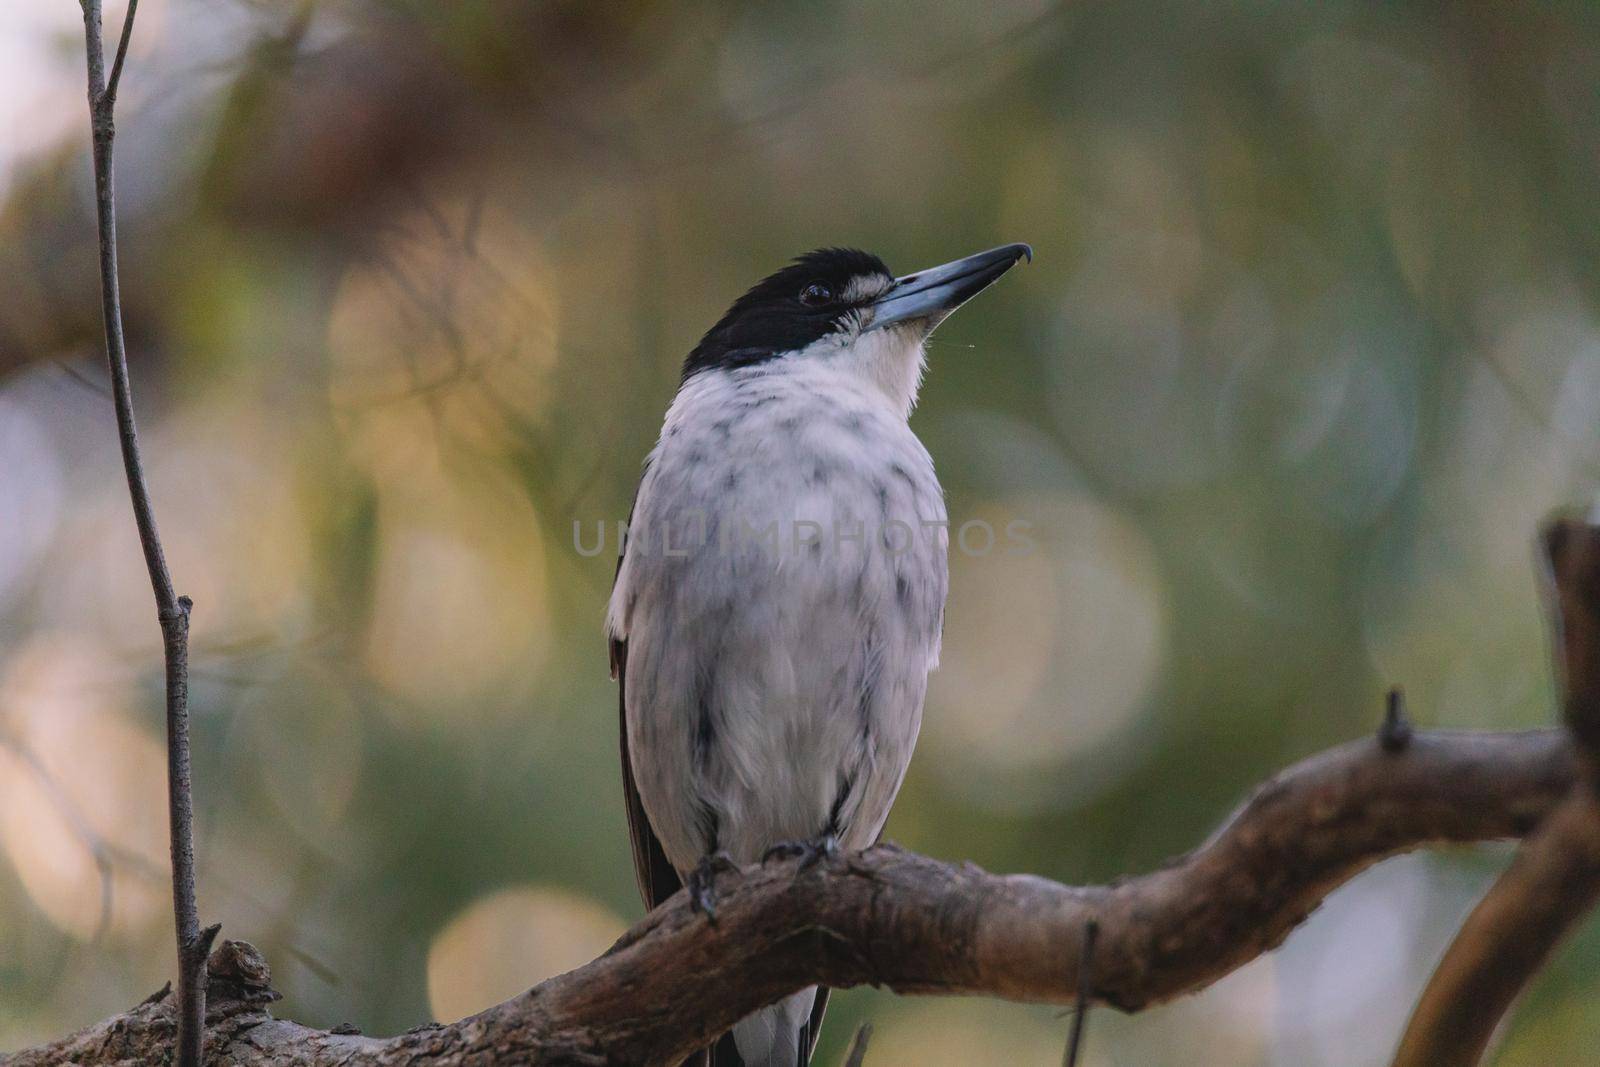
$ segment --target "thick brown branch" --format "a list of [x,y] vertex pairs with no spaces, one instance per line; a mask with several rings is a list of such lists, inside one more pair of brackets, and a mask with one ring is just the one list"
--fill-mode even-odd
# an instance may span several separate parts
[[1579,783],[1558,809],[1523,843],[1512,863],[1470,915],[1424,990],[1393,1062],[1395,1067],[1448,1067],[1478,1063],[1500,1020],[1521,990],[1541,968],[1556,945],[1593,906],[1600,893],[1600,807],[1587,783]]
[[[561,1063],[624,1064],[675,1062],[753,1009],[816,981],[835,986],[881,984],[903,992],[971,993],[1062,1004],[1073,1002],[1084,929],[1095,919],[1094,996],[1129,1011],[1201,988],[1275,946],[1334,888],[1383,857],[1430,843],[1479,841],[1525,835],[1571,790],[1577,767],[1564,734],[1547,731],[1517,734],[1419,733],[1401,753],[1385,752],[1375,738],[1347,744],[1293,766],[1268,782],[1199,850],[1151,874],[1098,887],[1070,887],[1029,875],[998,876],[882,846],[799,871],[795,860],[723,877],[715,926],[690,908],[682,893],[646,918],[603,957],[475,1017],[385,1040],[329,1034],[270,1019],[260,1003],[218,999],[210,1020],[210,1049],[224,1062],[245,1067],[420,1064]],[[172,1008],[160,1000],[50,1046],[17,1055],[7,1067],[138,1061],[171,1037]]]
[[1569,519],[1549,523],[1542,534],[1556,647],[1556,665],[1565,720],[1583,757],[1585,771],[1559,809],[1521,846],[1512,864],[1488,891],[1462,927],[1423,992],[1394,1058],[1394,1067],[1469,1067],[1481,1059],[1503,1015],[1560,942],[1600,899],[1600,808],[1593,788],[1600,750],[1600,528]]

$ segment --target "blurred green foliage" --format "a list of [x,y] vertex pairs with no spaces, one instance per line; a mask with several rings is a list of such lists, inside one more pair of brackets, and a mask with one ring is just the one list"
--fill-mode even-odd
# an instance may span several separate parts
[[[1531,534],[1549,508],[1591,503],[1600,466],[1600,10],[1591,4],[1061,3],[566,4],[144,0],[119,112],[119,191],[131,358],[159,516],[180,590],[195,597],[195,732],[203,917],[265,948],[293,1018],[387,1032],[471,1011],[587,958],[637,915],[618,786],[615,705],[599,629],[613,561],[574,550],[574,525],[622,519],[686,350],[743,287],[807,247],[860,244],[904,272],[1008,240],[1031,241],[1037,259],[938,332],[915,425],[939,463],[954,520],[1030,521],[1042,550],[1029,558],[955,553],[944,662],[890,836],[919,851],[1078,882],[1143,870],[1196,843],[1253,783],[1287,761],[1371,729],[1394,682],[1424,724],[1514,729],[1554,717]],[[0,28],[2,112],[13,131],[0,155],[0,1047],[36,1042],[136,1002],[169,974],[157,639],[103,393],[76,8],[53,0],[22,0]],[[1391,861],[1344,889],[1281,950],[1195,998],[1133,1018],[1095,1017],[1088,1064],[1382,1064],[1429,969],[1500,856],[1479,851]],[[820,1062],[836,1062],[857,1019],[877,1024],[870,1063],[1054,1062],[1067,1027],[1051,1010],[867,993],[837,997]],[[1568,948],[1517,1012],[1501,1063],[1573,1062],[1594,1046],[1600,936]]]

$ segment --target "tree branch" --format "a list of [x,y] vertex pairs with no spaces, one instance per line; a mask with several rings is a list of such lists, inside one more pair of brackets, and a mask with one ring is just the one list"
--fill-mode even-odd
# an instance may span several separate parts
[[1594,763],[1600,751],[1600,527],[1568,519],[1548,523],[1541,536],[1547,566],[1546,585],[1554,620],[1552,628],[1557,649],[1556,666],[1565,721],[1585,755]]
[[131,37],[138,0],[129,0],[117,49],[103,96],[107,108],[114,107],[123,68]]
[[1397,1050],[1392,1067],[1468,1067],[1479,1062],[1504,1014],[1559,944],[1600,898],[1600,807],[1594,789],[1600,738],[1600,527],[1560,519],[1545,526],[1541,539],[1547,565],[1547,587],[1557,648],[1556,665],[1565,721],[1583,758],[1583,774],[1556,812],[1523,843],[1512,863],[1474,908],[1424,989]]
[[[825,862],[802,874],[796,859],[723,877],[715,925],[691,909],[682,892],[645,918],[603,957],[470,1019],[383,1039],[320,1032],[270,1018],[261,995],[220,994],[213,975],[210,1049],[237,1067],[526,1063],[632,1064],[677,1062],[752,1010],[810,984],[888,986],[899,992],[981,993],[1022,1001],[1072,1004],[1085,929],[1095,920],[1094,998],[1131,1011],[1201,988],[1279,944],[1333,889],[1383,857],[1431,843],[1480,841],[1525,835],[1569,793],[1577,776],[1576,761],[1561,731],[1522,733],[1418,733],[1402,752],[1385,752],[1375,738],[1348,743],[1295,765],[1269,780],[1198,850],[1150,874],[1098,887],[1070,887],[1030,875],[995,876],[970,865],[951,865],[885,845]],[[4,1061],[7,1067],[157,1060],[173,1026],[170,998],[140,1006],[77,1035]]]
[[93,163],[95,181],[102,302],[107,355],[123,460],[134,516],[153,591],[164,645],[169,818],[180,1013],[177,1028],[177,1061],[181,1067],[200,1067],[205,1009],[205,960],[217,928],[199,928],[194,869],[192,796],[188,701],[188,640],[191,600],[176,595],[164,554],[143,469],[131,394],[122,321],[113,176],[114,110],[115,98],[132,32],[137,0],[130,0],[108,84],[106,77],[100,0],[80,0],[84,16]]
[[1523,843],[1510,865],[1468,917],[1429,982],[1414,1011],[1393,1062],[1394,1067],[1445,1067],[1478,1063],[1504,1014],[1575,922],[1590,911],[1600,893],[1600,807],[1587,783],[1579,783],[1556,811]]

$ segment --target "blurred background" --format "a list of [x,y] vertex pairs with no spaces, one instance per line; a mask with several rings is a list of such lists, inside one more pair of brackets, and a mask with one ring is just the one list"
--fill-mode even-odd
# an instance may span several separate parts
[[[617,542],[592,555],[597,523],[621,520],[687,349],[743,288],[796,253],[825,243],[867,246],[903,273],[1009,240],[1031,241],[1036,259],[940,330],[914,425],[938,461],[954,520],[1031,521],[1037,553],[955,553],[944,657],[890,837],[928,854],[1079,882],[1144,870],[1196,844],[1255,783],[1280,765],[1373,728],[1394,682],[1423,724],[1516,729],[1555,718],[1531,536],[1548,508],[1593,503],[1600,474],[1600,14],[1594,4],[1162,3],[514,3],[509,0],[143,0],[119,107],[118,192],[130,361],[157,511],[179,590],[194,596],[194,728],[202,917],[266,950],[289,1017],[386,1033],[470,1013],[590,958],[638,916],[616,766],[616,708],[600,626]],[[103,368],[79,9],[71,0],[6,0],[0,32],[0,1050],[36,1043],[136,1003],[171,975],[158,628],[127,502]],[[1398,858],[1341,889],[1285,946],[1198,996],[1133,1017],[1095,1013],[1085,1064],[1379,1065],[1454,927],[1507,854],[1488,848]],[[819,1062],[836,1062],[857,1020],[877,1025],[870,1064],[1059,1062],[1068,1021],[1052,1009],[860,991],[836,997]],[[1600,1041],[1600,930],[1563,951],[1515,1014],[1499,1064],[1570,1062]]]

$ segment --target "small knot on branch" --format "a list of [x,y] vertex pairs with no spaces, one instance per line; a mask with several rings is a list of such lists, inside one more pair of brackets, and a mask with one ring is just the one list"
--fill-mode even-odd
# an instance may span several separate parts
[[193,600],[187,595],[179,595],[176,600],[174,608],[158,610],[158,619],[164,627],[170,624],[178,622],[187,623],[193,607]]
[[207,961],[207,973],[210,978],[231,981],[241,985],[257,988],[266,988],[270,987],[271,971],[263,955],[248,941],[224,940],[210,955]]
[[1412,739],[1414,731],[1407,712],[1403,689],[1395,685],[1387,692],[1385,714],[1378,731],[1378,740],[1384,752],[1397,753],[1406,749]]
[[224,940],[210,955],[206,962],[208,996],[218,1002],[230,1001],[250,1005],[266,1003],[280,999],[280,995],[271,988],[271,972],[266,960],[259,950],[247,941]]

